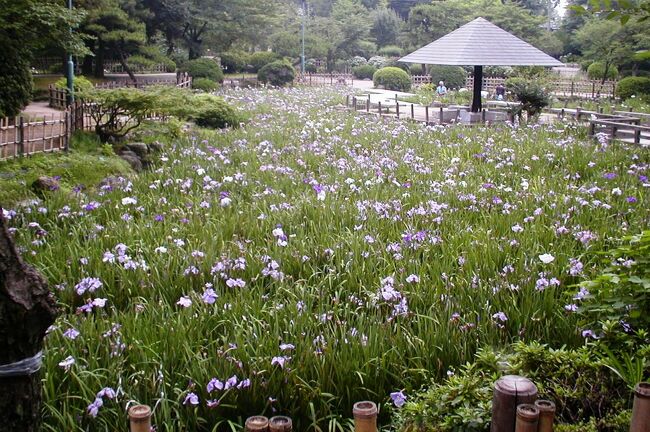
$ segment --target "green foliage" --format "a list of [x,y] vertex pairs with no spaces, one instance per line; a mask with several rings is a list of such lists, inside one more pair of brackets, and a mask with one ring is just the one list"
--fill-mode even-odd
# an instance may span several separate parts
[[220,55],[221,65],[225,73],[230,73],[240,72],[244,71],[249,63],[249,54],[243,51],[232,50],[230,51],[222,52]]
[[[572,350],[564,348],[554,349],[536,342],[527,343],[517,342],[511,346],[511,353],[499,353],[489,350],[479,350],[474,362],[463,365],[442,383],[432,382],[429,387],[409,397],[405,406],[396,413],[394,424],[399,431],[406,432],[434,431],[441,432],[468,431],[489,431],[492,404],[493,384],[500,375],[511,374],[526,376],[536,384],[540,398],[553,400],[556,405],[556,421],[564,425],[557,430],[576,431],[590,430],[599,431],[620,431],[621,426],[629,425],[629,392],[622,384],[620,378],[615,374],[587,347]],[[592,425],[594,429],[575,429],[567,425],[583,423]]]
[[386,63],[390,61],[387,57],[381,56],[373,56],[368,59],[367,63],[372,65],[376,67],[376,68],[380,68],[384,67]]
[[603,322],[610,321],[621,324],[626,333],[633,332],[637,330],[650,328],[650,316],[647,312],[650,308],[650,230],[646,230],[640,234],[624,238],[623,244],[604,253],[601,260],[603,269],[596,278],[582,282],[580,286],[582,290],[578,295],[582,300],[579,310],[580,315],[584,317],[583,327],[591,329]]
[[358,79],[373,79],[373,76],[377,69],[376,67],[370,64],[362,65],[356,67],[352,69],[353,76]]
[[292,83],[295,78],[296,72],[292,65],[288,62],[283,60],[279,60],[267,64],[260,69],[258,73],[258,80],[263,83],[279,87]]
[[249,71],[257,73],[266,65],[270,63],[274,62],[280,59],[280,57],[277,53],[268,51],[259,51],[250,55],[249,60],[248,58]]
[[605,69],[606,65],[601,62],[592,62],[587,69],[587,74],[590,80],[595,80],[608,79],[612,80],[617,78],[618,74],[618,70],[616,66],[612,65],[608,65],[606,73]]
[[150,71],[155,67],[162,65],[164,66],[164,72],[174,72],[176,69],[176,63],[171,59],[165,56],[161,56],[154,58],[150,58],[146,56],[140,54],[136,54],[129,57],[127,63],[131,69],[135,72],[139,72]]
[[2,74],[0,74],[0,118],[16,116],[29,101],[32,94],[32,76],[29,68],[29,64],[19,51],[14,51],[10,49],[0,49],[0,64],[2,64]]
[[310,73],[316,73],[317,71],[317,65],[315,60],[313,59],[308,59],[305,63],[305,72]]
[[410,76],[410,68],[411,64],[410,63],[400,62],[395,59],[391,59],[385,63],[383,67],[395,67],[403,70],[409,74]]
[[89,191],[105,178],[112,175],[127,175],[133,172],[126,162],[115,155],[111,148],[110,152],[104,149],[95,135],[87,132],[76,132],[71,138],[69,151],[49,154],[37,154],[29,157],[4,161],[0,161],[0,177],[2,184],[0,188],[0,202],[6,208],[22,201],[37,197],[29,186],[40,176],[57,177],[61,189],[51,194],[64,200],[71,194],[73,188],[77,187]]
[[200,58],[198,59],[190,60],[181,66],[180,70],[187,73],[194,78],[206,78],[219,83],[223,82],[224,75],[218,63],[211,59],[207,58]]
[[534,118],[540,114],[543,108],[550,104],[550,98],[548,93],[542,85],[536,79],[528,79],[520,77],[515,77],[506,79],[506,87],[515,97],[517,101],[521,103],[517,113],[520,117],[523,112],[526,112],[529,120]]
[[373,76],[373,82],[375,87],[382,87],[386,89],[405,92],[411,89],[411,80],[409,74],[402,69],[395,67],[386,67],[376,71]]
[[[394,47],[394,45],[397,41],[402,25],[402,21],[396,13],[392,9],[382,8],[373,12],[372,17],[372,24],[370,29],[370,33],[375,39],[379,47],[386,48],[390,46]],[[379,52],[383,55],[393,56],[393,54]],[[393,50],[388,52],[395,52],[394,48]],[[395,56],[399,56],[401,54],[395,54]]]
[[205,95],[197,99],[196,106],[196,111],[193,116],[195,122],[198,126],[215,129],[220,129],[228,127],[234,128],[238,128],[243,119],[240,115],[221,98],[209,95]]
[[388,45],[379,49],[378,54],[382,56],[389,57],[400,57],[402,54],[403,49],[398,46],[394,45],[393,45]]
[[646,77],[627,77],[620,80],[617,84],[616,93],[622,100],[626,100],[635,97],[643,99],[650,97],[650,78]]
[[467,73],[462,67],[456,66],[432,65],[430,70],[430,74],[433,83],[437,85],[438,81],[444,81],[445,85],[448,89],[457,89],[465,87],[467,77]]
[[348,60],[348,62],[349,66],[353,68],[364,65],[368,64],[368,62],[365,57],[359,56],[355,56]]
[[[83,76],[75,76],[73,81],[74,89],[75,93],[91,91],[94,87],[94,84],[90,80]],[[55,87],[59,89],[67,89],[67,78],[63,77],[57,80],[54,84]]]
[[192,80],[192,89],[199,90],[205,92],[212,92],[218,88],[218,84],[214,81],[207,78],[197,78]]

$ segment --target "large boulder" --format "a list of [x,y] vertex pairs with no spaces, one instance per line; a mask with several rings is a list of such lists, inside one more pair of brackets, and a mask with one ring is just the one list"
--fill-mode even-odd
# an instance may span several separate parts
[[36,179],[31,185],[32,190],[39,196],[43,196],[47,192],[55,191],[59,189],[60,185],[58,179],[53,177],[45,176],[41,176]]
[[128,150],[123,150],[118,154],[122,159],[129,163],[133,170],[137,172],[141,172],[143,168],[143,164],[141,159],[135,152]]
[[134,153],[139,157],[142,158],[140,159],[146,158],[149,153],[149,148],[146,143],[139,142],[135,142],[137,143],[130,143],[125,145],[126,149]]

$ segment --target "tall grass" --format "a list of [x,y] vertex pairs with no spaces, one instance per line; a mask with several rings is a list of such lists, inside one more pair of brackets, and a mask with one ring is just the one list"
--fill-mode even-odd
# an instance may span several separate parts
[[[555,346],[581,344],[580,328],[564,306],[572,302],[572,283],[593,272],[591,252],[631,228],[647,227],[647,151],[618,144],[607,147],[587,140],[576,126],[559,124],[551,127],[428,128],[415,124],[353,116],[327,103],[333,96],[325,90],[239,90],[227,94],[228,100],[256,113],[247,128],[225,132],[196,131],[189,137],[171,141],[152,170],[92,193],[55,197],[34,207],[19,208],[11,221],[24,253],[54,284],[63,314],[47,338],[44,370],[46,430],[118,430],[126,424],[125,407],[131,400],[152,405],[158,431],[239,430],[247,415],[281,413],[294,417],[297,430],[347,430],[353,401],[369,399],[388,404],[390,392],[404,388],[407,395],[432,377],[443,377],[449,368],[469,360],[480,346],[500,346],[516,340],[538,340]],[[251,385],[208,393],[206,386],[212,377],[224,381],[236,374],[238,383],[248,378]],[[106,399],[96,418],[86,410],[103,386],[116,389],[116,399]],[[96,292],[78,295],[74,289],[84,277],[98,277],[103,284]],[[84,313],[77,309],[93,298],[107,298],[106,306]],[[203,302],[208,284],[218,296],[213,304]],[[70,355],[77,361],[67,370],[57,364]],[[183,404],[190,392],[198,395],[199,405]],[[227,279],[245,281],[245,287],[228,287]],[[72,327],[81,333],[75,340],[63,335]],[[572,259],[580,260],[584,269],[571,272]],[[554,261],[544,265],[540,254],[553,254]]]

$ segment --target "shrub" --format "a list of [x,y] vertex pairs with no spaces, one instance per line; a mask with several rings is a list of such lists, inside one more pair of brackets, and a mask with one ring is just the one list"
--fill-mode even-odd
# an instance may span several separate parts
[[192,89],[199,90],[205,92],[212,92],[218,88],[218,84],[215,82],[207,78],[197,78],[192,80]]
[[515,97],[521,104],[516,113],[519,117],[525,111],[530,119],[541,113],[542,109],[550,103],[549,95],[543,87],[535,80],[529,80],[524,78],[516,77],[506,79],[506,88],[513,93]]
[[241,72],[245,70],[249,62],[249,55],[242,51],[234,51],[230,51],[224,52],[220,54],[221,63],[223,70],[227,73]]
[[194,78],[207,78],[215,82],[222,83],[224,75],[218,63],[211,59],[207,58],[199,58],[184,63],[180,69],[182,72],[186,72]]
[[84,100],[91,103],[87,104],[86,111],[95,123],[95,131],[102,142],[120,139],[140,125],[144,121],[148,114],[154,111],[160,112],[157,94],[138,89],[122,88],[118,89],[94,89],[83,93]]
[[383,56],[374,56],[369,58],[368,63],[376,67],[377,68],[382,68],[389,60],[389,59]]
[[385,89],[399,91],[406,91],[410,90],[411,84],[410,76],[402,69],[395,67],[386,67],[376,71],[373,76],[373,80],[375,87],[383,86]]
[[377,68],[369,64],[358,66],[353,68],[352,72],[355,78],[360,79],[372,79],[374,74],[377,70]]
[[310,59],[305,62],[305,71],[308,73],[316,73],[317,71],[317,67],[315,59]]
[[217,129],[228,127],[238,128],[243,119],[241,116],[221,98],[210,95],[202,95],[196,97],[195,103],[196,111],[193,115],[194,120],[197,125],[203,127]]
[[410,64],[409,68],[411,76],[412,75],[424,75],[427,73],[426,72],[422,64]]
[[250,71],[255,73],[259,72],[262,67],[277,60],[281,57],[276,53],[268,51],[259,51],[261,52],[256,52],[250,55],[248,61]]
[[[81,92],[85,92],[93,89],[94,87],[93,83],[84,76],[75,76],[73,83],[75,93]],[[67,88],[67,79],[64,77],[57,80],[54,84],[55,88],[66,90]]]
[[263,83],[267,83],[276,86],[280,87],[293,82],[295,78],[296,72],[292,65],[286,61],[282,61],[278,60],[268,64],[261,68],[258,73],[258,80]]
[[[602,80],[605,76],[605,65],[600,62],[592,62],[587,69],[587,74],[589,79],[594,80]],[[618,70],[616,66],[610,65],[607,71],[606,79],[615,79],[618,75]]]
[[408,73],[410,76],[410,64],[398,61],[393,59],[394,60],[390,60],[385,63],[384,67],[396,67],[401,69]]
[[466,83],[467,73],[463,68],[456,66],[433,65],[430,70],[430,74],[433,83],[437,84],[440,81],[444,81],[445,85],[448,89],[456,89],[465,87]]
[[616,92],[619,97],[624,100],[631,98],[633,96],[646,98],[650,96],[650,78],[644,77],[627,77],[620,80],[617,85]]
[[368,62],[364,57],[360,56],[353,56],[348,62],[349,66],[353,68],[364,65],[366,65]]
[[176,63],[168,57],[161,55],[152,58],[142,55],[133,55],[127,59],[127,63],[132,70],[136,72],[148,71],[152,70],[156,66],[163,65],[165,72],[174,72],[176,69]]
[[399,46],[393,45],[388,45],[381,48],[378,53],[382,56],[391,57],[400,57],[402,54],[402,50]]
[[2,64],[3,72],[0,76],[0,117],[11,117],[17,115],[24,106],[29,102],[32,92],[32,76],[30,72],[28,61],[19,53],[8,48],[0,49],[0,64]]

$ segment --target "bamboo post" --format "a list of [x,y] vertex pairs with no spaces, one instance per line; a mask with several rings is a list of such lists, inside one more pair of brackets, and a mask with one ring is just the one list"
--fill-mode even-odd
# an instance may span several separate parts
[[65,111],[65,115],[64,119],[65,123],[65,128],[63,141],[64,145],[64,150],[67,152],[69,149],[69,141],[71,134],[71,124],[72,126],[71,117],[71,111],[72,110],[68,109]]
[[397,100],[396,102],[396,114],[397,118],[401,118],[400,117],[399,103]]
[[442,124],[443,124],[444,117],[443,113],[443,109],[442,105],[439,109],[439,123]]
[[353,408],[353,412],[355,428],[355,432],[377,432],[377,407],[375,403],[370,401],[362,401],[354,404]]
[[411,104],[411,119],[414,119],[414,106],[415,105]]
[[634,144],[640,144],[641,132],[642,131],[638,128],[635,128],[634,131]]
[[515,432],[538,432],[539,410],[532,404],[520,404],[517,408],[517,414],[516,421]]
[[425,107],[425,119],[427,126],[429,123],[429,107],[427,104]]
[[269,421],[267,417],[263,416],[252,416],[247,419],[245,423],[245,432],[268,432],[269,425]]
[[291,418],[284,416],[273,416],[269,421],[269,432],[292,432],[292,422]]
[[650,432],[650,383],[638,383],[635,389],[631,424],[630,428],[630,432]]
[[24,121],[24,117],[21,116],[19,119],[19,147],[18,145],[19,156],[24,156],[25,148],[24,131],[25,133]]
[[538,432],[553,432],[553,428],[554,418],[556,410],[556,406],[552,401],[546,400],[537,400],[534,405],[539,410],[539,415]]
[[370,97],[368,97],[368,99],[366,101],[366,112],[370,112]]
[[151,432],[151,419],[152,411],[150,407],[146,405],[136,405],[129,408],[128,413],[130,425],[130,432]]
[[380,100],[378,103],[378,110],[380,117],[383,115],[382,112],[382,105]]
[[353,96],[353,104],[355,112],[357,108],[356,104],[357,106],[356,101],[356,96]]
[[529,404],[534,402],[537,398],[537,389],[533,382],[524,377],[515,375],[506,375],[497,380],[494,387],[492,414],[491,432],[513,432],[515,429],[517,414],[517,406],[521,404]]

